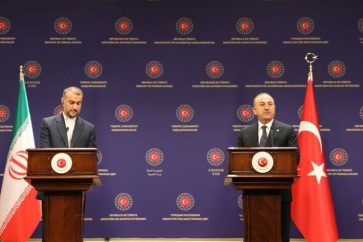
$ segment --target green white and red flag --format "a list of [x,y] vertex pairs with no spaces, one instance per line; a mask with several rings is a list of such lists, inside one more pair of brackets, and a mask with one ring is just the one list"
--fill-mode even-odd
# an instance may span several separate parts
[[20,74],[20,82],[16,110],[15,118],[12,132],[11,143],[8,153],[4,174],[0,196],[0,240],[3,242],[27,242],[36,228],[41,218],[41,202],[36,199],[36,190],[28,182],[24,180],[27,170],[28,155],[26,149],[35,147],[33,131],[24,80],[24,75],[21,69]]

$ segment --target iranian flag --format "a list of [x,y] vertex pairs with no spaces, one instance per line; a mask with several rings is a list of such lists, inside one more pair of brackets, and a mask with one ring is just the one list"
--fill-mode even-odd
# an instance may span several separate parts
[[319,128],[318,116],[316,108],[314,92],[312,71],[310,69],[306,90],[304,103],[298,137],[300,152],[300,161],[298,168],[300,178],[293,184],[292,189],[293,198],[292,207],[292,217],[296,225],[304,237],[309,242],[336,242],[338,239],[338,233],[332,199],[330,189],[323,149]]
[[27,182],[23,178],[26,176],[28,155],[26,149],[35,147],[33,132],[24,80],[24,75],[21,69],[20,74],[20,83],[16,111],[11,143],[8,154],[3,180],[0,197],[0,240],[4,242],[26,242],[30,237],[39,223],[41,216],[41,202],[35,198],[36,194],[36,190]]

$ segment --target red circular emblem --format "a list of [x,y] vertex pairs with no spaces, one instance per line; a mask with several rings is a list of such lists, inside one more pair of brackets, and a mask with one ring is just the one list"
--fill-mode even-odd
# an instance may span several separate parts
[[70,19],[65,17],[61,17],[56,20],[55,20],[54,24],[54,28],[56,32],[62,35],[65,35],[71,32],[72,28],[72,23]]
[[121,211],[126,211],[130,209],[132,207],[133,203],[133,199],[131,195],[127,193],[121,193],[116,196],[114,201],[116,208],[120,210]]
[[222,76],[224,72],[224,67],[222,63],[218,61],[212,61],[208,63],[206,67],[206,72],[209,77],[214,78],[218,78]]
[[10,116],[10,112],[9,108],[4,105],[0,105],[0,122],[4,122],[8,120]]
[[63,106],[61,105],[59,105],[55,107],[53,113],[55,115],[59,114],[63,112]]
[[73,163],[72,158],[66,153],[62,153],[62,152],[54,155],[51,160],[51,167],[54,172],[60,174],[64,174],[68,172],[72,169]]
[[236,24],[236,28],[239,33],[243,35],[247,35],[251,33],[252,32],[254,28],[254,24],[252,20],[250,18],[244,17],[238,20]]
[[335,61],[330,62],[328,66],[328,71],[330,75],[331,76],[335,78],[341,78],[345,74],[346,70],[345,64],[341,61],[337,60],[333,60]]
[[24,64],[25,75],[30,78],[37,78],[41,73],[41,65],[36,61],[32,60],[27,62]]
[[207,159],[208,163],[214,166],[218,166],[224,163],[225,156],[222,150],[218,148],[213,148],[209,150],[207,154]]
[[262,157],[263,158],[258,159],[258,162],[259,166],[264,167],[266,166],[268,162],[266,158]]
[[193,29],[193,22],[188,18],[184,17],[179,19],[178,19],[176,23],[176,28],[177,32],[183,35],[187,35],[191,33]]
[[349,158],[348,154],[344,149],[340,148],[336,148],[332,150],[329,156],[332,163],[337,166],[341,166],[347,163]]
[[152,148],[148,150],[145,156],[147,163],[152,166],[157,166],[161,164],[163,162],[164,156],[163,152],[160,149],[156,148]]
[[177,118],[182,122],[188,122],[192,120],[194,116],[194,112],[193,108],[190,105],[184,104],[182,105],[181,105],[177,108],[176,113]]
[[297,22],[297,30],[302,34],[307,35],[313,32],[315,27],[314,22],[311,18],[307,17],[301,17]]
[[90,61],[88,62],[87,62],[84,69],[87,76],[91,78],[97,78],[101,76],[102,74],[103,68],[100,62],[96,61]]
[[11,27],[11,23],[10,23],[9,19],[8,19],[5,17],[0,17],[0,34],[6,34],[10,31]]
[[163,73],[163,66],[160,62],[156,61],[151,61],[149,62],[148,62],[145,68],[145,71],[147,75],[151,78],[159,78]]
[[270,172],[274,165],[274,160],[272,156],[267,152],[263,151],[259,151],[253,155],[251,163],[252,167],[256,172],[261,173],[265,173]]
[[237,110],[237,116],[240,121],[244,122],[248,122],[254,119],[253,109],[251,105],[246,104],[242,104],[244,105],[239,106]]
[[193,196],[189,193],[182,193],[177,197],[176,202],[176,203],[179,209],[183,211],[188,211],[192,209],[194,205],[195,201]]
[[129,34],[132,30],[133,28],[133,24],[131,20],[129,18],[125,17],[118,18],[115,24],[115,27],[116,31],[120,34],[125,35]]
[[268,75],[272,78],[278,78],[282,77],[285,71],[285,68],[282,62],[278,61],[272,61],[268,63],[267,67],[267,71]]
[[123,104],[117,107],[115,111],[115,115],[116,119],[117,119],[122,122],[126,122],[130,121],[133,117],[133,110],[129,105]]
[[66,162],[65,159],[59,159],[57,162],[58,167],[60,168],[64,168],[66,166]]

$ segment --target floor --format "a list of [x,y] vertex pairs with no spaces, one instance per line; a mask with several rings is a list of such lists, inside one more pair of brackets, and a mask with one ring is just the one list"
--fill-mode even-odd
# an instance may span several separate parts
[[[86,238],[85,237],[84,242],[233,242],[237,241],[241,242],[244,240],[241,238],[194,238],[141,238],[112,238],[108,239],[98,238]],[[339,239],[338,242],[363,242],[363,239]],[[289,242],[305,242],[305,240],[303,239],[291,239],[291,241]],[[41,242],[41,240],[39,239],[31,239],[33,240],[29,240],[29,242]]]

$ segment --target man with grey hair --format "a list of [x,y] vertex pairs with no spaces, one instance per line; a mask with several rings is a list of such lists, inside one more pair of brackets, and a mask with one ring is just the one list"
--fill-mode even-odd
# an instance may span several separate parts
[[72,148],[76,147],[81,148],[93,147],[96,148],[96,137],[94,125],[78,116],[81,110],[83,98],[83,93],[81,89],[77,87],[69,87],[64,90],[61,99],[63,110],[63,112],[57,115],[49,117],[43,119],[41,124],[40,141],[40,148]]
[[[274,100],[268,93],[260,93],[254,98],[253,105],[253,111],[258,120],[259,121],[241,130],[238,140],[238,146],[243,147],[298,147],[297,140],[297,135],[293,127],[275,119],[275,110],[276,108]],[[287,190],[281,190],[281,232],[282,242],[289,242],[291,216],[291,200],[292,202],[291,189]]]

